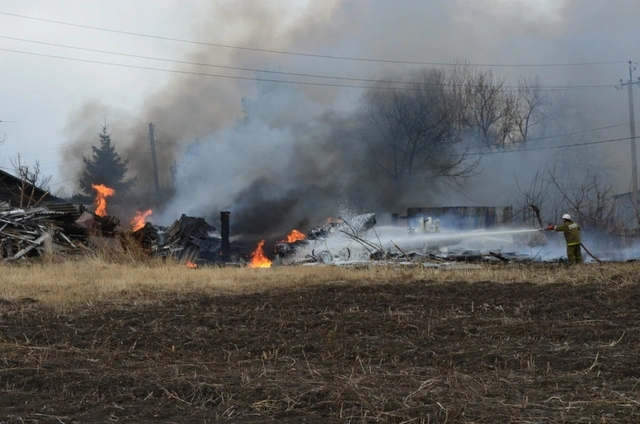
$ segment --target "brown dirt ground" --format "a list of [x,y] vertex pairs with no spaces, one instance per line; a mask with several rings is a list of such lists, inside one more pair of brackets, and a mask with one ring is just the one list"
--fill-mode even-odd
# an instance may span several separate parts
[[187,423],[328,422],[535,423],[640,422],[640,313],[640,285],[609,281],[605,284],[518,284],[415,281],[408,283],[364,285],[335,284],[271,290],[255,294],[144,293],[121,302],[89,303],[65,311],[29,299],[0,301],[0,423],[84,423],[139,422]]

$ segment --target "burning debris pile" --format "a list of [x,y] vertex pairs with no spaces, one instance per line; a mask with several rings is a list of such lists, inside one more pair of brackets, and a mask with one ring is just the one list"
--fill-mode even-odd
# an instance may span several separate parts
[[[189,267],[196,268],[198,264],[229,263],[245,263],[245,257],[249,256],[247,248],[239,242],[231,245],[229,234],[229,212],[224,211],[220,213],[222,227],[220,231],[206,222],[204,218],[184,215],[167,227],[155,225],[149,222],[136,226],[132,225],[134,238],[140,240],[143,246],[149,250],[152,256],[167,257],[173,257],[186,262]],[[263,253],[264,261],[271,263]]]
[[201,218],[183,216],[168,227],[156,226],[146,220],[153,214],[152,210],[138,211],[130,223],[131,228],[124,228],[118,218],[107,214],[107,198],[115,194],[115,190],[105,186],[93,184],[96,194],[94,202],[95,212],[88,211],[83,205],[75,206],[71,204],[50,204],[38,207],[26,208],[13,208],[7,203],[0,203],[0,255],[6,261],[41,256],[46,253],[75,253],[91,251],[91,235],[123,240],[129,235],[153,256],[169,256],[196,261],[214,262],[224,259],[229,260],[228,217],[227,212],[226,241],[223,227],[223,235]]
[[[325,224],[309,230],[306,237],[288,238],[279,242],[275,248],[279,263],[298,264],[327,263],[347,265],[375,261],[410,262],[423,262],[435,266],[439,263],[454,262],[524,262],[533,260],[531,256],[517,252],[525,246],[533,246],[547,243],[544,236],[538,229],[521,229],[483,230],[463,232],[449,232],[440,228],[440,222],[429,217],[421,217],[414,222],[415,226],[376,226],[377,222],[374,214],[355,215],[349,219],[329,219]],[[505,251],[504,246],[513,250]]]
[[133,232],[134,236],[143,240],[145,247],[149,248],[154,255],[165,257],[170,256],[191,260],[197,259],[207,262],[215,262],[222,255],[222,237],[218,230],[209,224],[202,218],[190,217],[183,214],[180,218],[167,227],[157,226],[147,222]]
[[58,204],[25,209],[11,209],[7,203],[0,203],[0,256],[6,261],[35,256],[40,256],[48,252],[53,253],[65,252],[70,253],[86,250],[86,243],[91,233],[97,233],[112,237],[119,222],[116,217],[101,217],[69,204]]
[[246,265],[251,268],[268,268],[274,265],[329,264],[348,266],[371,262],[410,263],[421,263],[426,266],[437,266],[453,262],[521,263],[535,261],[535,255],[524,253],[547,242],[545,235],[537,229],[519,229],[509,228],[468,231],[451,231],[441,228],[440,222],[429,217],[420,217],[409,225],[378,225],[374,213],[358,215],[348,218],[329,219],[321,225],[310,229],[306,234],[299,230],[293,230],[270,249],[265,249],[267,242],[261,239],[253,251],[243,244],[235,242],[232,247],[229,235],[229,212],[221,212],[221,230],[216,229],[202,218],[183,215],[168,226],[159,226],[147,221],[152,214],[151,210],[138,212],[125,229],[117,217],[106,215],[106,204],[96,200],[96,212],[91,212],[81,205],[77,207],[70,204],[55,204],[26,209],[16,209],[0,202],[0,255],[6,261],[41,256],[46,253],[70,254],[91,251],[91,235],[119,239],[123,236],[132,236],[151,256],[175,258],[184,261],[191,269],[203,264],[227,264]]
[[170,256],[186,260],[206,262],[219,262],[222,258],[223,237],[218,230],[210,225],[202,218],[191,217],[184,215],[168,227],[157,226],[145,221],[152,211],[139,212],[131,222],[131,229],[123,228],[120,221],[117,217],[106,215],[100,216],[98,212],[104,213],[105,209],[97,208],[95,212],[90,212],[81,205],[77,207],[70,204],[55,204],[27,209],[12,208],[6,203],[0,203],[0,255],[6,261],[41,256],[46,252],[57,253],[76,253],[90,251],[90,236],[100,236],[110,238],[131,234],[152,256]]
[[201,264],[245,264],[251,268],[268,268],[273,265],[318,264],[350,265],[365,262],[379,261],[423,263],[434,265],[445,262],[499,262],[532,261],[531,255],[520,254],[522,246],[532,246],[546,244],[546,237],[536,229],[515,229],[511,228],[460,232],[442,229],[439,220],[421,216],[406,225],[377,225],[376,214],[370,213],[335,219],[331,218],[321,225],[311,229],[305,234],[296,228],[265,252],[266,240],[260,240],[252,252],[245,246],[236,242],[231,246],[228,211],[220,212],[220,231],[201,218],[183,215],[167,227],[155,225],[147,220],[154,214],[151,209],[137,212],[125,229],[118,218],[107,214],[107,198],[115,194],[115,190],[103,185],[92,185],[97,194],[94,202],[95,212],[90,212],[82,205],[76,207],[70,204],[55,204],[25,209],[11,209],[7,203],[0,204],[0,255],[6,261],[40,256],[46,253],[73,253],[92,250],[91,236],[101,236],[125,241],[129,235],[151,256],[176,258],[183,261],[191,268],[196,268]]
[[359,215],[348,221],[338,218],[330,218],[323,224],[309,230],[307,236],[295,229],[288,235],[286,239],[279,241],[276,245],[275,251],[280,256],[285,256],[289,254],[300,250],[314,242],[321,242],[342,233],[358,235],[369,230],[375,226],[377,222],[374,213]]

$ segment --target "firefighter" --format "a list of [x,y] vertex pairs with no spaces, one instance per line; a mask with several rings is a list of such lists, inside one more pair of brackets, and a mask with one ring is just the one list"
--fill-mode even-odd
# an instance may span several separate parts
[[581,251],[581,245],[580,228],[578,224],[574,222],[569,214],[562,215],[563,223],[564,224],[555,226],[550,223],[546,228],[546,230],[563,232],[566,240],[568,260],[570,264],[579,263],[583,262]]

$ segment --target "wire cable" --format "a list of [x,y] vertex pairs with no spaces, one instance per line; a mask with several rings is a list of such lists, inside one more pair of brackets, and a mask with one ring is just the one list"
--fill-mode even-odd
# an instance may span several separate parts
[[[230,75],[214,74],[202,72],[157,68],[145,66],[133,65],[93,60],[39,53],[29,52],[14,49],[0,48],[0,51],[2,51],[27,55],[52,58],[87,63],[113,66],[134,69],[149,70],[154,71],[197,76],[202,76],[249,81],[253,81],[268,82],[284,84],[292,84],[339,88],[350,88],[370,90],[395,90],[416,91],[420,88],[413,88],[388,86],[354,85],[301,81],[293,81],[272,79],[255,77],[250,77]],[[543,88],[539,88],[538,91],[571,91],[588,88],[599,88],[614,87],[606,85],[597,86],[574,86]],[[511,90],[508,87],[504,90]]]
[[[586,142],[576,143],[564,145],[521,149],[488,151],[484,152],[473,152],[459,153],[447,155],[449,157],[476,156],[482,156],[498,154],[503,154],[523,152],[543,150],[547,150],[567,148],[581,146],[587,146],[622,141],[627,141],[632,139],[632,137],[628,137],[624,138],[619,138]],[[82,158],[76,158],[72,159],[66,159],[54,162],[40,163],[41,167],[60,164],[61,163],[76,163],[82,161]]]
[[[207,63],[161,58],[149,56],[125,53],[89,48],[32,40],[0,35],[0,39],[5,39],[22,42],[90,52],[104,54],[133,58],[196,66],[210,67],[223,69],[244,71],[302,77],[348,81],[353,81],[382,84],[396,84],[426,86],[443,86],[450,87],[456,85],[449,83],[436,83],[409,81],[391,80],[372,79],[349,77],[332,76],[316,74],[288,72],[222,65]],[[583,85],[561,86],[541,86],[535,87],[541,89],[571,89],[594,88],[612,88],[610,84],[603,84],[599,85]],[[501,88],[519,89],[519,86],[508,85],[500,85]]]
[[556,146],[551,146],[532,148],[519,149],[507,150],[501,150],[485,152],[469,152],[465,154],[456,154],[451,156],[461,156],[465,155],[476,156],[481,156],[493,154],[497,154],[514,153],[532,151],[557,149],[581,146],[585,146],[601,144],[620,141],[625,141],[633,139],[633,137],[628,137],[624,138],[620,138],[587,142],[576,143],[564,145]]
[[[525,143],[526,142],[538,141],[568,136],[575,135],[583,134],[602,130],[631,125],[628,123],[624,124],[619,124],[590,129],[560,134],[540,137],[526,139]],[[640,123],[640,121],[636,121],[633,123]]]
[[[528,139],[526,142],[538,141],[568,136],[572,135],[576,135],[609,129],[626,126],[630,123],[625,123],[623,124],[619,124],[606,126],[584,130],[559,134],[547,136]],[[38,150],[30,151],[10,156],[4,156],[4,159],[17,159],[18,156],[23,157],[51,153],[55,153],[60,151],[60,148],[52,148],[50,149]],[[87,145],[82,147],[64,150],[67,151],[77,151],[86,149]],[[174,136],[161,129],[157,128],[154,131],[163,133],[168,136]],[[640,123],[640,120],[633,122],[636,123]]]
[[[575,143],[566,145],[556,146],[551,146],[536,148],[531,148],[508,150],[493,151],[485,152],[471,153],[453,154],[448,156],[452,157],[471,156],[481,156],[497,154],[514,153],[532,151],[557,149],[581,146],[585,146],[601,144],[613,142],[631,140],[633,137],[628,137],[624,138],[620,138],[604,140],[601,140],[590,142]],[[42,167],[56,165],[62,163],[67,163],[71,162],[76,163],[82,160],[82,157],[69,160],[69,159],[59,161],[39,164]],[[72,178],[53,185],[51,186],[62,184],[72,180]],[[0,169],[4,169],[9,170],[9,168],[0,167]]]
[[[240,46],[231,45],[184,39],[134,32],[80,24],[50,19],[36,17],[0,11],[0,15],[32,20],[73,27],[120,34],[139,37],[191,44],[196,45],[274,54],[319,58],[337,60],[345,60],[365,62],[387,63],[413,65],[450,66],[456,66],[456,63],[442,62],[404,61],[400,60],[386,59],[379,59],[349,56],[339,56],[308,53]],[[593,61],[591,62],[577,62],[557,63],[535,64],[475,64],[469,63],[468,66],[487,67],[564,67],[610,65],[615,64],[628,63],[628,61]]]

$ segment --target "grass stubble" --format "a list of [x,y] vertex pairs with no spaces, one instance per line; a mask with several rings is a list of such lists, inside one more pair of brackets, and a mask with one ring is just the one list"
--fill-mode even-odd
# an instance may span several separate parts
[[[303,266],[262,269],[207,267],[192,269],[175,260],[148,260],[102,253],[79,258],[0,264],[0,305],[10,306],[0,320],[0,397],[0,417],[12,398],[21,402],[41,396],[32,408],[9,408],[4,422],[101,422],[115,419],[172,422],[263,422],[276,419],[283,422],[418,422],[637,422],[640,412],[640,375],[635,364],[640,348],[640,321],[632,308],[638,298],[639,265],[635,263],[588,264],[570,267],[556,264],[506,265],[442,265],[437,268],[420,265],[374,264],[365,267]],[[67,410],[58,406],[57,391],[70,400]]]

